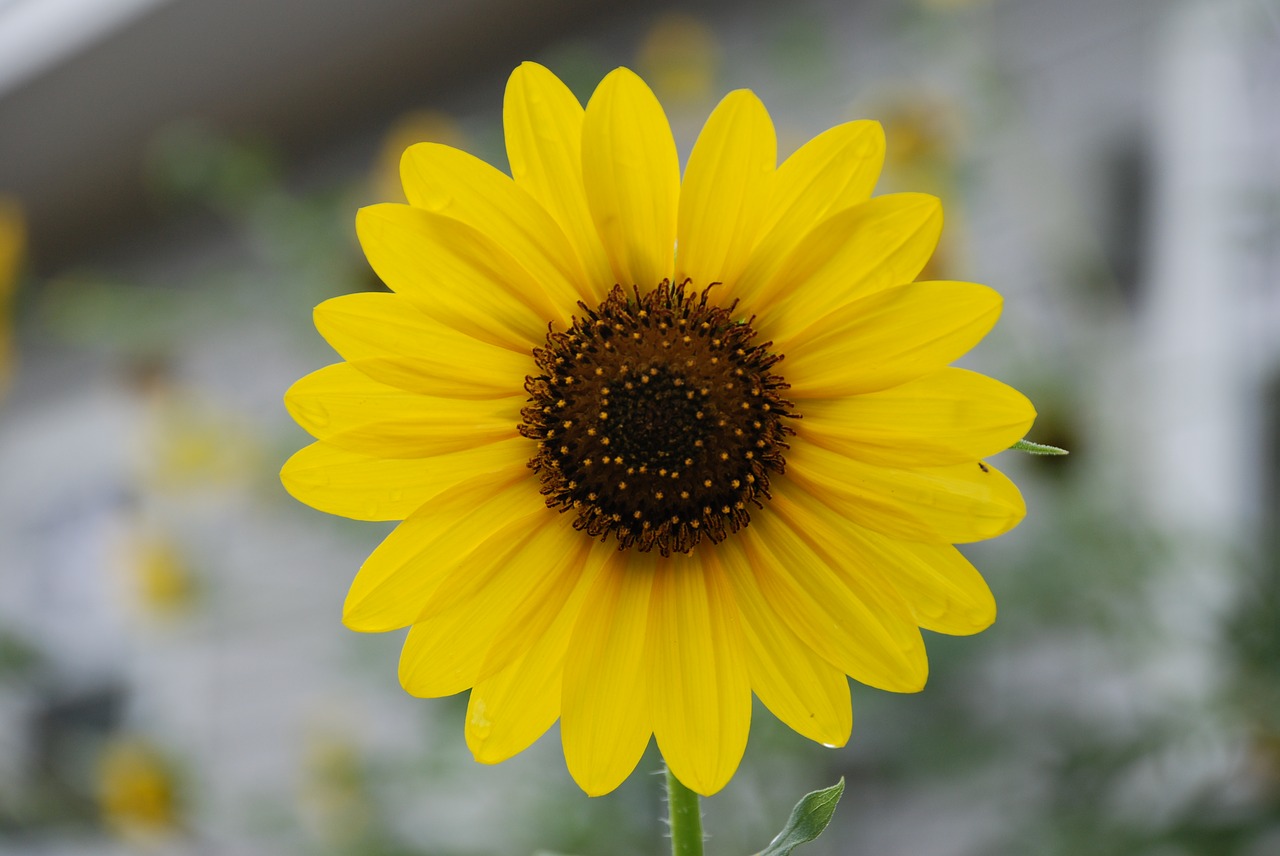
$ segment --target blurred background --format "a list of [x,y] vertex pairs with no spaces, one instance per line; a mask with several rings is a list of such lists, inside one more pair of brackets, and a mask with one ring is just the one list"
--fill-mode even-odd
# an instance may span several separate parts
[[752,87],[772,110],[782,154],[847,118],[880,118],[888,132],[888,161],[879,190],[918,189],[943,196],[949,225],[928,276],[988,282],[1007,298],[1002,324],[965,362],[1025,390],[1041,413],[1031,438],[1071,448],[1066,460],[1002,456],[1032,509],[1024,525],[1000,540],[966,549],[996,591],[1001,619],[978,638],[929,637],[933,677],[923,694],[902,697],[854,685],[854,739],[838,751],[804,741],[758,707],[742,771],[706,808],[711,854],[758,852],[779,829],[799,794],[848,778],[833,828],[804,854],[1274,856],[1280,849],[1280,4],[1272,0],[852,0],[611,4],[577,0],[0,0],[0,616],[0,854],[528,854],[540,849],[591,856],[663,853],[656,754],[616,794],[588,801],[567,776],[556,732],[496,769],[475,765],[461,740],[466,697],[425,702],[404,695],[395,678],[400,635],[358,636],[340,626],[340,606],[354,570],[390,527],[329,518],[286,497],[275,474],[307,437],[285,415],[280,395],[295,378],[336,359],[310,325],[310,308],[329,296],[379,287],[353,238],[356,207],[401,197],[395,164],[412,141],[446,141],[505,168],[500,113],[506,75],[525,58],[544,62],[583,97],[618,63],[639,70],[664,101],[684,154],[713,104],[731,88]]

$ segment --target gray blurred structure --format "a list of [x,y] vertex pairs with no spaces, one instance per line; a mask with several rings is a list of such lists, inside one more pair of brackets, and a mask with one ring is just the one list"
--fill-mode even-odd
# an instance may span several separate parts
[[[174,121],[195,116],[231,134],[258,134],[294,156],[310,155],[412,103],[447,102],[459,88],[480,76],[499,73],[556,38],[619,11],[621,7],[584,0],[360,0],[12,0],[0,6],[0,189],[22,198],[30,220],[35,264],[48,271],[107,247],[137,227],[147,214],[143,159],[155,132]],[[649,4],[626,4],[632,14]]]
[[[1034,383],[1072,387],[1064,420],[1083,442],[1073,458],[1089,499],[1135,527],[1153,522],[1177,555],[1140,596],[1158,602],[1160,638],[1134,663],[1079,633],[993,643],[985,691],[992,719],[1085,711],[1079,721],[1139,730],[1153,707],[1198,711],[1222,682],[1221,620],[1237,596],[1240,554],[1253,550],[1280,509],[1280,401],[1267,412],[1266,390],[1280,389],[1280,270],[1273,199],[1280,198],[1280,23],[1272,0],[1023,0],[985,3],[987,18],[907,20],[921,9],[966,4],[922,1],[735,3],[695,3],[722,40],[728,85],[756,87],[791,142],[875,108],[903,82],[962,104],[985,147],[965,152],[958,199],[948,199],[949,230],[962,229],[970,256],[963,272],[1006,293],[1006,318],[976,358],[1040,402]],[[261,502],[278,460],[261,462],[260,481],[163,501],[127,493],[148,456],[154,404],[97,355],[38,344],[0,424],[0,623],[46,639],[64,690],[110,699],[118,715],[187,748],[202,770],[202,820],[189,853],[265,853],[244,817],[259,793],[292,796],[309,727],[357,733],[362,751],[397,758],[464,758],[461,735],[444,727],[446,702],[416,703],[394,685],[394,637],[354,640],[337,622],[344,585],[378,533]],[[430,105],[498,127],[502,80],[514,65],[570,38],[599,39],[610,63],[625,63],[652,3],[612,4],[578,0],[0,0],[0,192],[16,192],[28,209],[38,274],[80,264],[153,284],[189,285],[215,255],[260,273],[261,258],[220,231],[174,240],[147,197],[144,162],[157,131],[187,117],[277,145],[293,171],[349,178],[364,169],[388,121],[406,108]],[[284,387],[326,357],[299,344],[306,308],[295,290],[288,331],[266,313],[283,303],[281,281],[265,277],[245,323],[202,324],[174,358],[184,383],[242,412],[271,440],[299,441],[278,405]],[[970,792],[944,786],[878,809],[872,792],[858,824],[842,828],[865,852],[984,853],[1012,821],[991,810],[1037,810],[1036,764],[1056,747],[1030,746],[1022,762]],[[175,525],[218,571],[212,608],[168,637],[135,628],[101,570],[139,516]],[[565,775],[553,740],[495,770],[470,767],[395,803],[392,824],[442,847],[467,848],[462,830],[517,790],[522,800]],[[1208,717],[1209,749],[1136,781],[1117,809],[1156,823],[1199,787],[1244,777],[1240,733]],[[1032,517],[990,550],[1028,551],[1028,539],[1054,537],[1052,491],[1024,471]],[[808,15],[830,53],[779,81],[774,51]],[[0,786],[13,770],[31,701],[0,695]],[[772,772],[742,782],[729,810],[774,799]],[[858,728],[840,762],[875,765],[875,736]],[[515,834],[490,823],[488,843],[498,847]],[[683,147],[696,120],[673,116]],[[1089,578],[1123,577],[1131,568],[1102,568]]]

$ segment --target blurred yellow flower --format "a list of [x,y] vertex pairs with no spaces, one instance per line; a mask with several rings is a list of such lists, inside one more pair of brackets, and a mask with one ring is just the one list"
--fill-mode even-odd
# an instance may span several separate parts
[[417,143],[428,142],[438,143],[457,148],[466,148],[466,137],[461,128],[452,117],[442,112],[430,110],[420,110],[406,113],[396,120],[384,136],[377,158],[373,178],[375,198],[386,201],[405,201],[399,175],[399,166],[401,155],[408,147]]
[[150,371],[140,382],[142,392],[147,398],[150,417],[145,459],[143,463],[146,486],[158,490],[197,490],[233,486],[245,482],[256,470],[259,453],[253,433],[236,414],[203,397],[195,390],[178,387],[167,378],[163,369]]
[[711,29],[699,19],[686,13],[672,12],[659,16],[647,32],[638,51],[637,65],[658,96],[667,101],[678,103],[699,103],[710,97],[713,91],[720,62],[719,46]]
[[181,822],[176,781],[171,765],[151,744],[137,738],[119,738],[106,744],[98,760],[97,790],[100,810],[105,824],[115,833],[127,839],[155,837],[178,830]]
[[880,113],[888,133],[894,141],[894,147],[887,152],[886,166],[890,169],[931,171],[950,167],[954,160],[954,147],[958,118],[955,111],[945,99],[924,92],[908,92],[885,99]]
[[920,5],[926,8],[938,11],[952,11],[983,6],[989,4],[990,0],[916,0]]
[[132,577],[132,587],[142,612],[155,617],[169,617],[183,613],[193,604],[197,593],[195,578],[178,548],[171,540],[154,534],[140,533],[133,538],[126,561]]
[[377,205],[359,212],[356,231],[373,268],[393,292],[340,296],[316,308],[316,326],[346,361],[305,376],[285,396],[291,415],[319,441],[292,456],[281,474],[288,491],[315,508],[359,519],[404,520],[360,568],[343,607],[346,625],[369,633],[410,627],[399,666],[402,685],[416,696],[444,696],[471,689],[465,737],[477,760],[493,764],[524,750],[559,718],[568,770],[588,794],[605,794],[629,776],[653,735],[675,776],[698,793],[713,794],[731,778],[746,748],[753,692],[783,721],[815,742],[845,744],[852,722],[847,676],[890,691],[917,692],[928,674],[920,627],[952,635],[979,632],[995,619],[995,604],[982,578],[952,544],[995,537],[1016,525],[1026,510],[1016,487],[983,459],[1021,439],[1035,414],[1019,392],[979,374],[947,366],[981,340],[1000,314],[1001,298],[985,285],[914,281],[940,237],[942,210],[936,197],[907,193],[870,198],[883,161],[884,137],[876,122],[847,122],[812,139],[778,168],[774,128],[762,103],[748,90],[733,91],[711,112],[682,176],[664,109],[642,80],[624,68],[605,76],[585,108],[548,69],[526,62],[510,77],[503,109],[513,179],[449,146],[423,144],[406,151],[401,172],[410,205]]
[[12,199],[0,197],[0,397],[6,392],[13,371],[12,314],[12,302],[16,291],[19,271],[26,241],[25,222],[18,204]]
[[364,769],[357,747],[347,740],[328,733],[310,735],[306,743],[304,779],[300,796],[304,812],[321,839],[341,845],[355,845],[367,835],[373,818],[373,810],[367,790]]
[[[947,198],[955,198],[959,193],[957,148],[961,131],[961,116],[948,99],[927,91],[906,90],[882,99],[877,113],[882,117],[887,133],[895,143],[886,156],[885,173],[886,183],[892,187],[908,187]],[[944,277],[957,267],[963,229],[952,211],[947,237],[943,237],[921,276],[928,278]]]

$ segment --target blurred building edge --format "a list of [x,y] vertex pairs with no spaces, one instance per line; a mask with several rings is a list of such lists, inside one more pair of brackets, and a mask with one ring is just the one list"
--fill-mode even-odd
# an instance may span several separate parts
[[[1133,350],[1135,378],[1142,393],[1132,410],[1131,448],[1140,450],[1138,479],[1153,514],[1164,530],[1179,536],[1156,598],[1172,644],[1159,675],[1173,704],[1223,692],[1240,679],[1238,660],[1225,669],[1221,653],[1229,627],[1221,617],[1259,609],[1262,591],[1276,591],[1275,524],[1280,515],[1280,405],[1273,392],[1280,387],[1280,301],[1276,287],[1280,256],[1257,248],[1274,245],[1278,220],[1259,216],[1260,202],[1280,196],[1280,122],[1274,109],[1279,17],[1268,18],[1262,3],[1197,0],[1167,19],[1163,40],[1161,85],[1152,115],[1153,199],[1144,305]],[[1261,556],[1262,580],[1252,584],[1240,569]]]
[[[1179,581],[1182,618],[1198,617],[1184,632],[1212,615],[1232,594],[1232,582],[1220,569],[1233,563],[1244,540],[1256,535],[1265,494],[1262,390],[1280,369],[1280,348],[1276,347],[1277,306],[1265,285],[1278,271],[1261,271],[1242,250],[1256,221],[1248,212],[1260,183],[1275,175],[1276,122],[1263,100],[1267,88],[1250,86],[1247,57],[1251,41],[1249,3],[1204,1],[1186,5],[1166,23],[1160,93],[1153,113],[1154,199],[1147,298],[1135,350],[1138,374],[1146,393],[1134,436],[1142,438],[1145,471],[1139,474],[1154,513],[1173,531],[1183,533],[1209,555],[1184,557],[1185,573]],[[1260,125],[1272,122],[1269,134]]]
[[[509,68],[555,39],[624,8],[585,0],[469,0],[463,4],[441,0],[124,0],[45,0],[0,5],[0,49],[8,44],[0,70],[0,186],[23,201],[30,225],[32,262],[39,269],[60,266],[112,246],[147,222],[143,156],[156,131],[178,120],[197,116],[228,132],[266,137],[293,156],[315,154],[358,129],[377,126],[411,105],[447,100],[451,91],[488,73]],[[624,10],[630,15],[650,4],[636,2]]]
[[[1149,288],[1139,336],[1139,359],[1150,390],[1142,436],[1149,440],[1153,459],[1144,480],[1154,509],[1177,528],[1190,526],[1203,532],[1239,535],[1257,504],[1258,488],[1249,470],[1256,452],[1247,441],[1257,397],[1248,392],[1260,367],[1247,364],[1262,355],[1248,337],[1251,284],[1246,256],[1239,252],[1252,177],[1261,175],[1252,108],[1242,55],[1244,33],[1224,25],[1223,4],[1209,1],[1190,5],[1167,24],[1161,88],[1154,113],[1153,142],[1155,176]],[[1184,452],[1195,449],[1203,460],[1187,460]]]

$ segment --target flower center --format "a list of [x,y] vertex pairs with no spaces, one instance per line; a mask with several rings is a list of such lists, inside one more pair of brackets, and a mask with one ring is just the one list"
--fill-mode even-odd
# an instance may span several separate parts
[[705,537],[716,543],[749,524],[749,509],[769,497],[769,476],[783,473],[793,405],[779,394],[789,386],[770,370],[782,357],[768,352],[770,343],[753,344],[752,322],[732,319],[736,301],[725,309],[708,303],[709,288],[699,293],[666,281],[645,295],[616,286],[596,310],[580,304],[585,313],[565,332],[548,332],[546,346],[532,352],[540,373],[525,378],[530,403],[522,411],[521,434],[539,444],[528,465],[540,475],[548,507],[575,512],[574,528],[606,540],[611,532],[622,549],[659,550],[662,555],[690,551]]

